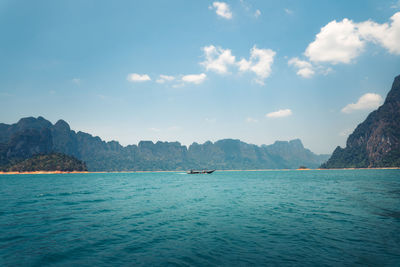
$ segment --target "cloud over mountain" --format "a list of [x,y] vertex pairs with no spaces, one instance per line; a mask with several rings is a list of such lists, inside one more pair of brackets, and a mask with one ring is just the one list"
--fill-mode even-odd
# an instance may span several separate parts
[[366,93],[360,97],[356,103],[351,103],[345,106],[341,111],[344,113],[350,113],[357,110],[370,110],[378,108],[383,102],[383,98],[378,94],[370,93]]

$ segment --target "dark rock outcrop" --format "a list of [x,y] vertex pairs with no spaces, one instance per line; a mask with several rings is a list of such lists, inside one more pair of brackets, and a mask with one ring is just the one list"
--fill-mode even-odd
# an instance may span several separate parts
[[400,76],[396,76],[391,89],[386,98],[384,104],[374,111],[369,114],[365,121],[357,126],[353,133],[349,136],[346,144],[346,148],[337,147],[328,161],[320,167],[325,168],[361,168],[384,167],[400,167]]

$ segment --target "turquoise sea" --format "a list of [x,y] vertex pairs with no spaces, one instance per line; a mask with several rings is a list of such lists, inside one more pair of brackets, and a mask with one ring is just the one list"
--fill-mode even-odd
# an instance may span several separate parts
[[215,266],[292,265],[311,266],[400,266],[400,170],[327,170],[323,171],[300,171],[216,172],[210,175],[189,175],[182,173],[135,173],[24,175],[0,175],[0,266]]

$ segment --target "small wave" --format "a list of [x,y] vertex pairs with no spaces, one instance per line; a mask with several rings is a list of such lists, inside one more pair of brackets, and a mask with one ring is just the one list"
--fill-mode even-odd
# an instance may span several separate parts
[[79,202],[84,203],[98,203],[108,201],[105,199],[92,199],[90,200],[82,200]]
[[21,201],[17,202],[17,205],[24,205],[33,204],[38,202],[38,200],[28,200],[24,201]]
[[62,202],[63,205],[71,206],[74,205],[79,205],[79,202],[67,201]]
[[16,240],[21,239],[25,239],[26,237],[27,236],[17,235],[12,235],[14,236],[9,236],[0,238],[0,242],[7,242]]

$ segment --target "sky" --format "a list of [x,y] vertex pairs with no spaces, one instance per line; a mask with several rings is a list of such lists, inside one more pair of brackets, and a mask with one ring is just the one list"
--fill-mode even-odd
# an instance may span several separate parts
[[383,103],[395,76],[400,75],[400,1],[376,1],[360,0],[344,1],[312,0],[252,1],[248,0],[220,1],[171,0],[167,1],[109,1],[95,0],[36,1],[0,0],[0,122],[11,124],[23,117],[42,116],[54,123],[61,118],[67,121],[73,130],[87,132],[108,141],[117,139],[122,145],[135,144],[142,140],[163,141],[178,141],[185,145],[231,138],[258,145],[300,138],[305,146],[316,153],[332,153],[336,146],[344,146],[348,136],[369,113]]

